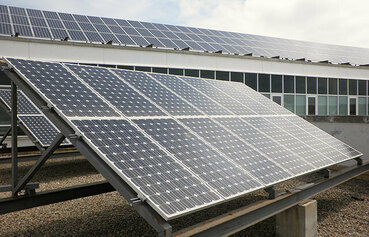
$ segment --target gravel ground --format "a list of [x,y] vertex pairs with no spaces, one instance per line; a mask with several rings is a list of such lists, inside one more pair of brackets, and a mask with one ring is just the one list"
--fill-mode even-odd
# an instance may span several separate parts
[[[112,192],[94,196],[11,213],[0,216],[0,236],[139,236],[154,236],[155,232],[128,204],[117,192]],[[327,191],[315,197],[318,203],[318,236],[369,236],[369,180],[354,179]],[[41,183],[39,191],[104,180],[86,160],[81,157],[62,159],[51,159],[45,164],[32,181]],[[225,212],[266,198],[266,192],[260,191],[239,199],[171,221],[174,231],[199,222],[203,220]],[[275,236],[275,218],[272,217],[249,228],[234,236]],[[278,190],[284,190],[316,178],[315,174],[286,182],[277,186]],[[9,184],[11,175],[10,164],[0,164],[0,184]],[[20,162],[20,173],[25,173],[34,162]],[[0,199],[10,194],[0,193]]]

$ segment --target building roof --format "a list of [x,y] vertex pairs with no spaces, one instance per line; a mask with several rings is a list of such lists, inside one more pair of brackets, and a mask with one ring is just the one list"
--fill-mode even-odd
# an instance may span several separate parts
[[164,48],[170,50],[187,50],[214,53],[245,55],[260,57],[331,63],[336,64],[365,65],[369,64],[369,49],[309,42],[272,37],[200,28],[171,25],[102,17],[90,16],[31,9],[0,5],[0,35],[15,37],[35,38],[55,40],[65,40],[73,42],[84,42],[90,44],[108,44],[137,47],[149,47]]

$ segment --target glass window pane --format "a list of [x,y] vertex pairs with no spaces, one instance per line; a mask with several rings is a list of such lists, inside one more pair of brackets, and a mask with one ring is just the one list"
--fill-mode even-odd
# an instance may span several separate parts
[[358,110],[359,108],[358,114],[361,115],[366,115],[366,107],[367,109],[366,102],[366,97],[359,97],[359,103],[358,108],[359,106]]
[[261,74],[257,75],[259,76],[259,91],[262,92],[270,92],[270,74]]
[[173,68],[169,68],[169,74],[176,75],[184,76],[183,75],[183,69]]
[[349,115],[357,115],[357,99],[355,98],[349,98]]
[[238,82],[242,82],[243,84],[243,73],[239,72],[231,72],[231,81]]
[[296,93],[306,93],[306,77],[297,76],[296,79]]
[[359,95],[366,95],[367,93],[367,84],[366,86],[367,82],[366,80],[359,80],[358,83]]
[[307,93],[312,94],[317,94],[317,79],[314,77],[308,77],[307,80]]
[[117,65],[118,70],[119,69],[134,70],[134,66],[119,65]]
[[329,96],[329,115],[337,115],[338,113],[338,97],[336,96]]
[[292,95],[284,95],[284,107],[292,112],[294,112],[294,96]]
[[327,78],[318,78],[318,94],[327,94]]
[[272,100],[276,103],[280,105],[282,104],[282,98],[283,97],[274,95],[273,97],[272,95]]
[[200,76],[201,78],[205,78],[214,79],[215,77],[215,72],[213,71],[205,70],[201,70],[200,72]]
[[229,72],[223,71],[216,71],[216,79],[219,80],[229,81]]
[[257,74],[255,73],[245,73],[245,81],[246,85],[247,85],[252,88],[252,89],[257,90]]
[[271,76],[272,84],[272,92],[281,93],[282,93],[282,75],[273,75]]
[[318,115],[327,115],[327,96],[318,96]]
[[284,78],[284,93],[294,93],[295,89],[294,91],[294,76],[289,76],[285,75]]
[[316,113],[316,97],[308,97],[308,106],[307,104],[308,108],[307,108],[308,110],[308,115],[315,115]]
[[270,99],[270,94],[264,93],[263,94],[264,96]]
[[198,77],[200,76],[200,72],[199,70],[189,69],[185,69],[185,76],[194,77]]
[[168,73],[168,69],[166,68],[153,67],[152,70],[152,72],[166,74]]
[[339,94],[342,95],[347,95],[347,79],[339,79]]
[[339,114],[342,115],[348,115],[348,107],[347,109],[348,103],[348,97],[346,96],[340,96],[339,99]]
[[150,72],[151,72],[151,67],[147,67],[135,66],[135,70],[139,71]]
[[335,94],[336,96],[337,92],[337,79],[333,78],[329,78],[329,94]]
[[357,95],[357,80],[349,80],[349,94],[352,95]]
[[306,113],[306,96],[304,95],[296,95],[296,114],[301,115],[305,115]]

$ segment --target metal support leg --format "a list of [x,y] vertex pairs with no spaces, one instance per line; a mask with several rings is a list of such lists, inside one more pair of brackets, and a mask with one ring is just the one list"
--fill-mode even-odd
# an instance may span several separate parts
[[363,159],[360,157],[356,158],[355,159],[357,163],[357,165],[362,165],[363,163]]
[[52,143],[41,156],[38,160],[27,173],[13,190],[13,196],[17,195],[18,192],[24,188],[27,183],[31,180],[34,175],[59,146],[63,141],[65,139],[64,135],[60,133],[55,139]]
[[269,195],[268,199],[276,199],[274,198],[278,197],[278,191],[272,186],[264,189]]
[[0,145],[2,145],[4,141],[10,133],[11,132],[11,128],[10,126],[4,134],[0,141]]
[[[11,182],[13,190],[14,190],[17,184],[18,174],[18,167],[17,146],[18,148],[17,139],[17,86],[13,83],[15,82],[11,82],[11,103],[12,107],[11,114],[11,125],[12,145],[11,149],[12,155],[12,178]],[[12,196],[15,196],[14,192]]]

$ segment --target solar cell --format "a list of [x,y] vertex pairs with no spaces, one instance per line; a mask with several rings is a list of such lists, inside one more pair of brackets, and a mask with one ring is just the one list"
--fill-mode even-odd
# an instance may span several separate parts
[[235,100],[223,92],[211,85],[208,81],[211,81],[209,80],[196,78],[186,77],[180,77],[182,80],[190,85],[200,91],[208,97],[229,110],[235,114],[240,115],[255,115],[256,113],[249,108],[239,103]]
[[[17,101],[18,101],[17,107],[18,109],[18,114],[40,114],[40,112],[35,107],[25,96],[21,91],[18,91],[17,95],[18,99]],[[9,90],[4,89],[0,89],[0,98],[7,107],[9,111],[10,110],[12,106],[11,105],[11,91]]]
[[64,68],[61,64],[27,60],[16,59],[9,59],[10,63],[18,69],[33,85],[37,85],[37,89],[46,97],[50,99],[51,103],[61,111],[66,116],[119,116],[112,108],[96,95],[80,81]]
[[67,65],[67,67],[73,71],[77,75],[92,88],[100,94],[126,116],[161,116],[165,115],[162,111],[134,90],[112,73],[106,68],[94,67],[83,66],[75,65]]
[[145,95],[149,99],[154,102],[172,115],[202,115],[197,109],[193,107],[157,82],[147,74],[142,72],[128,71],[116,69],[112,70],[125,81]]
[[90,143],[101,153],[108,163],[116,169],[124,180],[126,180],[131,187],[143,194],[156,208],[168,218],[179,214],[183,212],[195,209],[222,200],[219,196],[205,185],[201,181],[174,159],[166,154],[163,150],[152,142],[126,120],[73,120],[72,122]]
[[194,88],[182,81],[177,76],[161,74],[151,73],[150,76],[157,80],[164,85],[170,89],[202,111],[206,114],[211,115],[231,115],[231,113],[221,106],[214,101],[210,99],[200,92]]

